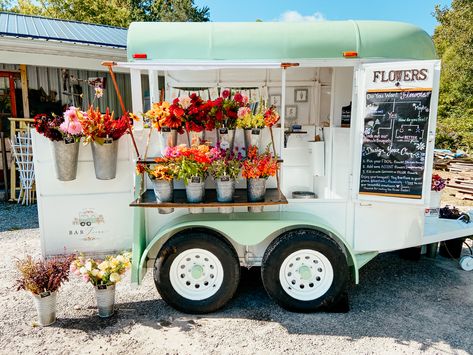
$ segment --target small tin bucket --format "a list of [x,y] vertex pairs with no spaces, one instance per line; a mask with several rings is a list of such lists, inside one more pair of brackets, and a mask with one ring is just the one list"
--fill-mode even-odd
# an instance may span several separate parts
[[56,312],[57,296],[57,292],[45,292],[39,295],[32,294],[33,298],[36,308],[38,316],[38,321],[41,326],[47,326],[53,324],[56,320]]
[[[151,179],[151,183],[152,183],[157,202],[173,202],[173,195],[174,190],[173,185],[173,180],[165,180]],[[158,212],[161,214],[168,214],[174,212],[174,208],[158,208]]]
[[116,176],[117,161],[118,147],[118,140],[113,140],[109,139],[111,140],[106,140],[102,145],[96,142],[92,142],[92,152],[94,163],[95,174],[97,179],[102,180],[107,180],[114,179]]
[[53,141],[52,146],[55,170],[57,179],[61,181],[71,181],[76,179],[78,162],[78,158],[80,143],[73,140],[71,141],[63,140],[61,141]]
[[99,285],[95,287],[96,296],[98,312],[99,317],[103,317],[104,318],[109,317],[114,314],[115,294],[115,285]]

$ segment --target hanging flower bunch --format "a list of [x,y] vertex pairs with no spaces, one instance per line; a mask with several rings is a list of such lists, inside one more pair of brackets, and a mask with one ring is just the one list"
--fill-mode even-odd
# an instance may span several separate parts
[[215,179],[219,179],[226,176],[232,179],[237,179],[241,170],[241,166],[243,158],[242,154],[239,152],[237,147],[233,153],[230,149],[223,149],[218,145],[215,147],[211,148],[209,152],[210,164],[208,171],[211,176]]
[[249,146],[247,154],[247,158],[243,161],[242,168],[242,177],[250,179],[263,178],[267,178],[271,176],[275,176],[277,172],[278,168],[278,164],[277,160],[271,153],[268,146],[262,154],[258,154],[258,148],[255,146]]
[[78,141],[83,135],[83,131],[82,126],[79,120],[79,115],[83,113],[77,108],[70,106],[64,113],[62,117],[53,114],[49,116],[45,114],[39,114],[34,117],[34,124],[37,132],[43,135],[53,141],[69,140]]
[[[152,125],[160,132],[163,127],[167,127],[173,129],[177,129],[179,133],[183,133],[183,118],[184,114],[179,107],[175,107],[171,108],[171,104],[167,101],[163,101],[158,103],[153,103],[152,108],[145,113],[144,116],[149,119]],[[175,112],[182,114],[176,116]]]
[[264,114],[264,118],[265,126],[270,127],[274,126],[279,120],[280,118],[279,114],[276,110],[275,106],[272,106],[266,110]]
[[447,180],[443,179],[440,175],[436,174],[433,174],[432,177],[431,186],[431,190],[434,191],[439,192],[443,190],[446,186],[446,184]]
[[241,107],[238,111],[237,116],[236,127],[246,129],[259,128],[264,128],[265,124],[265,121],[263,113],[259,112],[255,114],[252,111],[250,107]]
[[82,276],[84,282],[91,282],[94,286],[101,285],[113,285],[120,281],[125,273],[131,267],[131,253],[127,252],[124,252],[115,256],[106,256],[104,261],[88,258],[86,258],[82,255],[76,258],[70,265],[70,271],[79,276]]
[[165,158],[171,159],[175,165],[175,176],[180,179],[183,179],[186,185],[192,177],[200,177],[203,181],[205,178],[211,161],[209,155],[210,148],[206,145],[198,145],[190,148],[184,145],[180,145],[175,147],[168,147],[165,156]]
[[84,134],[86,138],[86,142],[94,141],[102,145],[107,138],[117,140],[125,134],[128,128],[130,118],[128,114],[125,114],[121,117],[117,119],[114,118],[114,111],[110,112],[110,109],[107,107],[105,114],[101,113],[99,108],[95,109],[91,105],[85,114],[78,110],[78,117],[83,129]]
[[189,96],[175,98],[170,108],[171,115],[175,115],[176,119],[180,119],[184,122],[185,128],[188,132],[200,132],[205,129],[210,130],[214,128],[212,122],[209,118],[208,112],[210,107],[207,102],[204,102],[201,97],[200,97],[194,93]]
[[214,100],[209,100],[208,103],[210,107],[209,116],[213,119],[215,127],[219,128],[221,127],[225,127],[229,129],[235,129],[238,116],[238,110],[242,107],[248,105],[248,97],[238,92],[231,98],[231,94],[229,89],[222,90],[222,92],[220,97]]

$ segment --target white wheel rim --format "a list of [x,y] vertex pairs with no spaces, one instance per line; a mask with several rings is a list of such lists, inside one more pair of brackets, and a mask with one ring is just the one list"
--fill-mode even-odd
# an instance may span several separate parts
[[309,249],[301,249],[289,255],[283,262],[280,268],[279,277],[280,283],[285,292],[290,296],[298,300],[307,301],[314,300],[324,295],[329,289],[333,283],[334,275],[333,268],[328,258],[321,253],[317,251]]
[[223,283],[224,273],[222,265],[219,259],[212,253],[206,250],[197,248],[193,248],[185,251],[178,255],[171,264],[170,271],[170,281],[172,286],[177,293],[183,297],[190,300],[203,300],[212,296],[217,293]]

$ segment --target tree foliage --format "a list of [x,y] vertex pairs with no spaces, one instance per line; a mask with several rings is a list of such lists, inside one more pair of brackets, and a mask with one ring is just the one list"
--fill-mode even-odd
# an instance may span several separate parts
[[194,4],[194,0],[20,0],[14,1],[4,0],[0,0],[0,9],[30,15],[37,15],[62,19],[115,26],[126,27],[133,21],[169,21],[198,22],[209,21],[209,7],[198,7]]
[[453,0],[450,8],[436,7],[435,15],[440,24],[435,30],[434,41],[439,55],[442,61],[442,68],[439,103],[438,118],[437,146],[445,148],[458,149],[473,151],[473,0]]

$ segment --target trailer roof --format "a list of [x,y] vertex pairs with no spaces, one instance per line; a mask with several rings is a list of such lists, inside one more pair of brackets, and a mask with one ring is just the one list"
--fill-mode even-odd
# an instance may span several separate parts
[[[351,21],[324,21],[313,23],[303,22],[299,23],[277,22],[223,23],[142,22],[131,23],[128,33],[127,46],[128,60],[144,62],[153,61],[213,61],[224,60],[285,61],[319,59],[342,59],[345,51],[356,51],[361,59],[407,59],[422,60],[437,59],[434,45],[430,36],[423,30],[411,24],[381,21]],[[147,54],[147,59],[133,60],[133,54]]]

